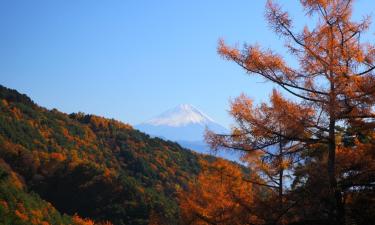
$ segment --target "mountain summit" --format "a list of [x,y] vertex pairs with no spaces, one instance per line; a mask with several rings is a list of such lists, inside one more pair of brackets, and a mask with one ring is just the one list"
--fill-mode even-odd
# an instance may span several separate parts
[[201,111],[195,107],[189,104],[181,104],[141,124],[134,126],[138,129],[151,135],[156,136],[174,141],[182,142],[191,141],[197,142],[198,141],[203,141],[204,137],[204,132],[206,128],[214,131],[218,133],[226,133],[227,129],[217,123],[211,118]]
[[[204,140],[204,135],[206,128],[216,133],[226,134],[230,132],[227,129],[216,122],[204,113],[195,107],[189,104],[181,104],[143,123],[134,127],[153,136],[178,142],[182,146],[194,150],[198,152],[208,154],[211,152],[209,147]],[[234,161],[238,161],[238,155],[221,152],[217,156]]]
[[190,104],[181,104],[176,107],[167,111],[152,119],[146,122],[146,124],[148,124],[156,126],[165,125],[165,126],[178,127],[185,126],[191,124],[204,124],[215,123],[212,119],[192,105]]

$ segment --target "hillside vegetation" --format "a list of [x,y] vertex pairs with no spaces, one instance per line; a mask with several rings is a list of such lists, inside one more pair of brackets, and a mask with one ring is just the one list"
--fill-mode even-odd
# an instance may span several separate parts
[[[93,221],[108,221],[114,224],[148,224],[154,221],[161,221],[165,224],[179,224],[179,208],[177,202],[178,191],[186,189],[187,184],[200,172],[199,160],[206,158],[181,147],[177,144],[148,136],[119,121],[81,113],[65,114],[54,109],[48,110],[37,105],[28,97],[10,89],[0,86],[0,155],[2,164],[0,190],[0,218],[6,218],[5,224],[43,224],[72,224],[72,219],[89,218]],[[33,214],[39,215],[34,219]]]

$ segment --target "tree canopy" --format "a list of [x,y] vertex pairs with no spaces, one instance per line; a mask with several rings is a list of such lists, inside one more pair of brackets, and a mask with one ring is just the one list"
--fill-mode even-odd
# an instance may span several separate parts
[[[214,149],[227,148],[243,152],[245,161],[252,158],[262,166],[260,172],[270,179],[268,185],[274,183],[285,186],[280,182],[284,172],[289,173],[289,182],[299,185],[284,185],[289,189],[284,193],[280,192],[280,202],[285,201],[290,203],[278,208],[285,214],[300,206],[298,196],[302,196],[313,189],[319,189],[319,193],[326,203],[320,211],[320,223],[345,224],[355,216],[351,203],[360,195],[372,198],[374,182],[374,158],[373,143],[374,129],[375,79],[374,68],[375,50],[374,45],[363,41],[360,36],[369,29],[370,18],[365,16],[362,21],[354,22],[351,18],[354,1],[348,0],[300,0],[307,16],[317,21],[313,29],[306,26],[299,32],[294,30],[293,21],[280,5],[273,1],[267,1],[265,16],[272,30],[285,41],[285,46],[290,54],[298,61],[298,67],[289,66],[283,56],[270,49],[264,49],[258,45],[245,44],[243,49],[228,46],[222,39],[219,43],[218,52],[222,57],[238,64],[250,75],[257,75],[274,84],[275,88],[268,102],[256,106],[245,94],[237,98],[231,103],[231,114],[237,123],[229,136],[208,132],[206,136],[208,141]],[[309,185],[318,176],[317,172],[310,173],[314,170],[319,170],[321,182],[318,187]],[[271,175],[275,168],[279,174],[278,181]],[[301,220],[303,215],[291,215],[296,219]],[[283,219],[276,222],[283,225]],[[300,177],[303,170],[304,178]]]

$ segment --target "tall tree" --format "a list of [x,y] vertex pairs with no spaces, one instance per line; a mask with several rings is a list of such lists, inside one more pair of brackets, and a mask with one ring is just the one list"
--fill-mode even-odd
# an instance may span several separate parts
[[[288,212],[292,202],[286,202],[285,187],[285,181],[293,169],[293,165],[299,159],[298,155],[305,145],[300,142],[292,141],[284,137],[294,135],[290,133],[300,132],[303,127],[297,128],[298,123],[293,123],[291,111],[300,113],[300,117],[309,116],[310,112],[294,106],[288,102],[284,100],[278,92],[274,91],[271,97],[271,105],[262,104],[260,107],[255,108],[249,98],[244,95],[242,95],[234,100],[231,105],[231,114],[237,123],[237,127],[233,128],[231,135],[220,135],[207,131],[206,138],[213,149],[219,149],[222,147],[239,150],[243,153],[242,161],[248,164],[252,171],[257,175],[252,177],[247,181],[252,183],[269,189],[268,197],[264,203],[273,205],[269,211],[268,219],[274,223],[281,223],[283,215]],[[277,132],[271,134],[266,127],[270,127]]]
[[[275,136],[281,137],[276,143],[288,141],[302,144],[306,147],[319,144],[325,145],[327,150],[327,173],[330,195],[332,200],[331,217],[332,222],[336,224],[345,224],[345,209],[342,189],[338,184],[336,153],[338,149],[337,125],[357,127],[364,129],[374,129],[375,81],[374,69],[375,45],[361,41],[361,34],[369,28],[370,19],[366,16],[361,22],[353,22],[351,19],[353,0],[299,0],[308,15],[317,22],[313,30],[306,26],[300,33],[295,32],[289,14],[282,10],[280,6],[272,1],[267,1],[266,18],[276,34],[284,38],[286,48],[298,61],[300,66],[297,68],[287,65],[282,56],[269,49],[265,50],[257,45],[245,45],[243,50],[227,46],[222,40],[219,44],[218,51],[224,58],[234,61],[250,74],[256,74],[275,84],[281,89],[293,96],[293,100],[287,100],[278,94],[278,108],[288,108],[288,115],[284,115],[285,124],[289,123],[290,132],[280,132],[262,111],[264,107],[273,108],[265,103],[255,109],[245,101],[236,109],[232,108],[232,112],[238,110],[251,110],[250,115],[260,114],[260,117],[249,116],[242,114],[240,130],[247,124],[251,127],[250,134],[247,129],[242,129],[243,138],[251,140],[260,139],[268,139]],[[234,143],[239,139],[237,130],[231,136]],[[269,116],[280,112],[276,110],[268,112]]]

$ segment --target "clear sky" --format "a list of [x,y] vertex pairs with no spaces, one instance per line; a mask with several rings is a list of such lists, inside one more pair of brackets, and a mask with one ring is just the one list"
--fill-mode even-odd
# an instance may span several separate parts
[[[270,31],[264,19],[265,0],[119,0],[100,1],[96,0],[32,0],[0,0],[0,84],[16,89],[28,95],[39,104],[48,108],[55,108],[67,113],[80,111],[117,119],[132,124],[137,124],[181,103],[191,103],[223,125],[228,126],[231,120],[227,112],[230,98],[234,98],[243,92],[258,101],[264,101],[268,97],[271,85],[248,76],[237,66],[220,58],[216,51],[218,39],[223,37],[229,44],[257,43],[283,53],[282,41]],[[298,0],[279,0],[296,20],[296,27],[300,28],[308,19],[301,10]],[[371,0],[356,0],[354,18],[375,12],[375,3]]]

